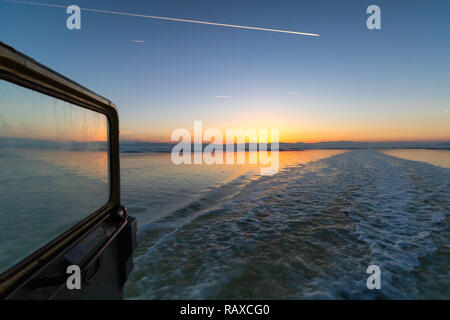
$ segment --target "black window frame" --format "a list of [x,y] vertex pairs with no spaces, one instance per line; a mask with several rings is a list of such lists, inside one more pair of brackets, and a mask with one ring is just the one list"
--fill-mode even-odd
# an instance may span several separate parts
[[84,235],[108,218],[110,214],[121,207],[120,182],[119,128],[119,120],[117,108],[113,103],[82,86],[39,63],[31,58],[0,42],[0,79],[41,93],[105,115],[108,123],[109,181],[109,198],[106,204],[94,212],[87,212],[84,219],[22,260],[0,274],[0,297],[6,294],[18,286],[29,277],[45,267],[56,257],[82,239]]

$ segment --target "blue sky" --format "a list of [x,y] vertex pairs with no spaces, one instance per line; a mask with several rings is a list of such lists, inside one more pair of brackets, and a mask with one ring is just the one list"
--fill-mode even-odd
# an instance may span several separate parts
[[[82,11],[81,30],[67,30],[65,9],[29,5],[0,1],[0,40],[111,100],[120,108],[122,139],[141,139],[155,141],[168,141],[172,130],[182,127],[192,128],[194,120],[203,120],[205,128],[279,128],[282,141],[365,140],[450,140],[450,25],[448,1],[232,1],[206,0],[176,1],[170,0],[142,1],[48,1],[41,2],[63,5],[77,4],[81,7],[250,26],[318,33],[321,37],[313,37],[176,22]],[[382,30],[367,30],[365,9],[372,4],[381,6]]]

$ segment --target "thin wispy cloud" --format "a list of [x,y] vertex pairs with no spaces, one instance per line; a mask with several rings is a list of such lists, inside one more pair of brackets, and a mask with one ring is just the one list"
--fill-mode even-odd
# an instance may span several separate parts
[[130,42],[140,43],[144,43],[144,40],[130,40]]
[[[117,15],[121,15],[138,17],[150,19],[154,19],[170,21],[200,24],[218,26],[230,28],[253,30],[282,33],[298,35],[317,37],[321,35],[314,33],[310,33],[294,31],[277,29],[256,27],[228,24],[212,22],[196,20],[183,19],[166,17],[131,13],[98,9],[86,8],[80,8],[81,10],[89,12],[104,13]],[[59,8],[66,8],[67,6],[53,4],[33,2],[12,0],[3,0],[4,2],[8,2],[24,4],[40,6],[54,7]]]
[[216,96],[216,98],[230,98],[233,96],[222,95],[218,95],[220,96]]

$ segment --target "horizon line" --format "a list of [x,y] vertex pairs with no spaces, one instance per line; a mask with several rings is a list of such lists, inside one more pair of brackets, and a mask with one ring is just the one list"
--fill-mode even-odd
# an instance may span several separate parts
[[[446,140],[391,140],[369,141],[362,141],[340,140],[329,140],[314,142],[304,142],[300,141],[294,142],[288,142],[278,141],[278,143],[291,144],[307,144],[330,143],[450,143],[450,139]],[[121,142],[126,143],[150,143],[159,144],[163,143],[168,144],[177,144],[181,142],[161,141],[138,140],[128,139],[121,139]],[[245,144],[251,143],[252,144],[258,144],[261,142],[245,142]],[[210,144],[213,142],[203,141],[202,144]],[[222,145],[228,144],[223,142]],[[189,143],[194,145],[194,142]],[[238,144],[243,144],[242,142]],[[266,142],[269,143],[271,142]],[[238,143],[233,143],[236,144]]]

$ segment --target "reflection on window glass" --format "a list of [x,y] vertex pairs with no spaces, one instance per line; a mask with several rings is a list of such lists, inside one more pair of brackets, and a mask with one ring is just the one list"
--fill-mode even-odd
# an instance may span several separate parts
[[109,200],[108,138],[108,125],[106,116],[55,98],[0,80],[0,253],[0,272],[4,271],[65,231],[104,205]]

